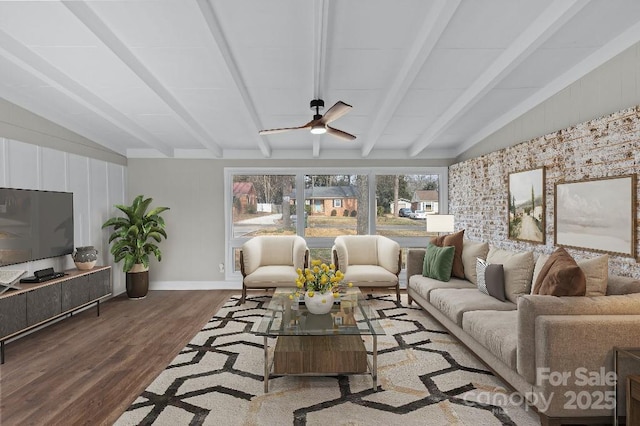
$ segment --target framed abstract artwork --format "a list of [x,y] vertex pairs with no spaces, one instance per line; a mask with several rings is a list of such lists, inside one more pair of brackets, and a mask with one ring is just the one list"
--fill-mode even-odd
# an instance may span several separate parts
[[572,182],[560,182],[555,184],[555,216],[554,237],[556,245],[590,250],[618,255],[636,257],[636,174],[622,176],[584,180]]
[[508,179],[508,235],[510,239],[544,244],[546,234],[545,229],[545,168],[538,168],[509,174]]

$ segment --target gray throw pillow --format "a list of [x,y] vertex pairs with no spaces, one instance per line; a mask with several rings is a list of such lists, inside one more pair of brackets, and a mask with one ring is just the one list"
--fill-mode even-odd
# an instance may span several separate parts
[[476,266],[477,280],[478,289],[483,293],[502,301],[506,301],[504,279],[504,269],[502,264],[488,264],[485,260],[478,258]]

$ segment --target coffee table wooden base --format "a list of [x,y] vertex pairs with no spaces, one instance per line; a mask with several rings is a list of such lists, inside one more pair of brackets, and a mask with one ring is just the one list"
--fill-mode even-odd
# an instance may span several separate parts
[[367,373],[367,353],[361,337],[356,335],[339,335],[337,336],[280,336],[277,340],[274,353],[273,373],[278,375],[289,374],[334,374]]
[[265,360],[264,392],[268,392],[268,381],[271,370],[275,375],[327,375],[350,374],[371,374],[373,383],[373,389],[377,390],[377,336],[373,335],[373,353],[372,362],[369,361],[363,339],[358,335],[325,335],[321,336],[279,336],[276,342],[273,359],[269,360],[266,336],[264,340]]

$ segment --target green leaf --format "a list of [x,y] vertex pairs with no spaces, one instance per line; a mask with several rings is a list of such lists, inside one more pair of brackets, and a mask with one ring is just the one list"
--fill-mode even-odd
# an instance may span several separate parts
[[167,207],[157,207],[153,209],[147,214],[148,218],[150,216],[156,216],[160,213],[164,211],[171,209]]
[[157,242],[161,242],[162,238],[162,234],[158,232],[150,232],[148,235],[149,237],[154,239]]
[[133,257],[134,256],[126,256],[125,261],[123,268],[124,272],[129,272],[136,262],[135,261]]

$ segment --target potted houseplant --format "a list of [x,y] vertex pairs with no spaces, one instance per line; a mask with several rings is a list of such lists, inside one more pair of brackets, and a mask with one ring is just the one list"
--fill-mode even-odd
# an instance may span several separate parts
[[153,254],[159,262],[161,258],[161,252],[156,243],[167,237],[164,220],[159,214],[170,209],[166,207],[157,207],[147,212],[153,198],[146,198],[142,195],[138,195],[134,200],[131,206],[115,205],[117,209],[121,210],[126,216],[113,217],[103,224],[102,228],[114,227],[108,243],[113,243],[110,251],[114,258],[116,263],[124,260],[123,270],[126,274],[126,290],[129,298],[144,298],[148,291],[149,277],[148,279],[149,256]]

